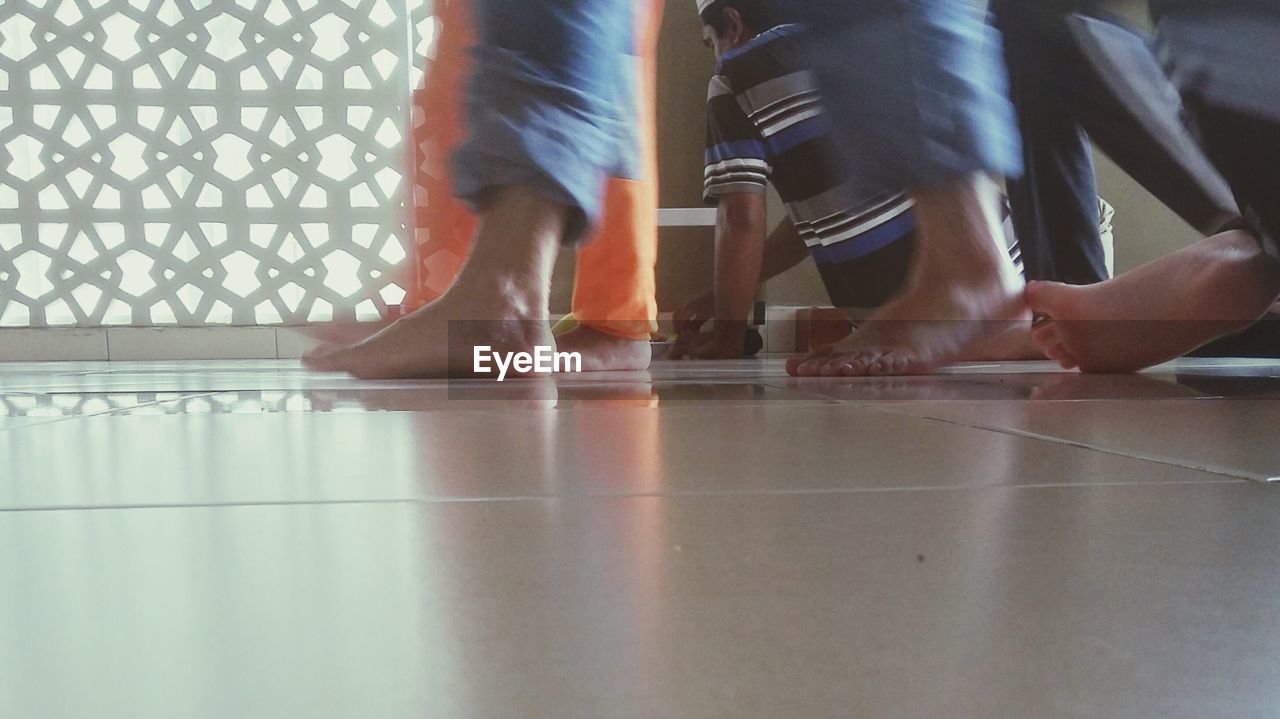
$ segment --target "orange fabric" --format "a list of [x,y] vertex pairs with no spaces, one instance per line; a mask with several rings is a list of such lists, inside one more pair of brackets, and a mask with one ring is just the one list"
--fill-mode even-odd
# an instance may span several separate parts
[[[573,314],[582,324],[616,336],[646,340],[657,327],[655,271],[657,247],[656,54],[664,0],[636,3],[641,78],[638,101],[641,128],[643,178],[639,180],[610,179],[606,185],[604,213],[597,235],[579,251],[573,302]],[[418,277],[412,302],[423,305],[447,291],[470,250],[477,221],[465,205],[454,197],[448,170],[449,155],[466,138],[465,91],[472,64],[468,51],[476,38],[469,0],[438,0],[436,56],[415,99],[423,121],[414,130],[415,163],[417,186],[414,223],[418,233]]]
[[572,313],[580,323],[606,333],[630,339],[648,339],[657,329],[657,312],[655,271],[657,256],[658,165],[656,143],[656,106],[657,44],[663,12],[663,0],[637,3],[637,50],[640,56],[638,91],[638,103],[643,177],[639,180],[611,179],[607,182],[603,217],[597,237],[579,250]]
[[466,85],[471,69],[470,48],[476,40],[469,0],[437,0],[435,57],[426,71],[423,87],[414,94],[418,120],[413,132],[415,190],[413,223],[416,241],[417,279],[408,303],[417,306],[433,301],[449,289],[470,252],[477,221],[467,206],[455,197],[449,167],[450,156],[466,137],[465,102]]

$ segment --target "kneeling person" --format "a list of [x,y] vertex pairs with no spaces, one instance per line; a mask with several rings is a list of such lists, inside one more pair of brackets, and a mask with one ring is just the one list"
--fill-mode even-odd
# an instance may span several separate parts
[[[815,79],[803,61],[804,28],[797,24],[774,24],[764,0],[698,0],[705,42],[714,51],[718,65],[708,90],[704,200],[718,206],[714,292],[701,295],[676,314],[676,328],[680,336],[671,357],[740,358],[748,316],[758,285],[812,255],[833,304],[846,310],[854,324],[893,297],[905,284],[912,256],[916,226],[912,200],[899,188],[886,188],[859,181],[851,169],[826,117]],[[786,205],[788,219],[766,238],[766,188],[771,182]],[[989,360],[1025,357],[1025,341],[1015,348],[994,348]],[[695,334],[708,318],[715,320],[712,334]],[[1011,259],[1020,258],[1016,243],[1006,231]]]

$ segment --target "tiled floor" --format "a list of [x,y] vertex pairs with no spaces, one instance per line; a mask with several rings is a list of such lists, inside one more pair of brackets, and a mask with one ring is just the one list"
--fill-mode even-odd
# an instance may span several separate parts
[[1264,481],[1280,475],[1280,362],[1187,360],[1137,377],[1081,377],[1042,363],[966,366],[935,378],[794,381],[768,361],[657,365],[647,374],[569,376],[554,382],[366,382],[306,373],[292,362],[0,364],[0,718],[211,717],[746,718],[907,717],[1280,717],[1280,487]]

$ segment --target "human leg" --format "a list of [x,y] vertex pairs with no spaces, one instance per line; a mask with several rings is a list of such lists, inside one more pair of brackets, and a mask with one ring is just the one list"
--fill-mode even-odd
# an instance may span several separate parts
[[1028,3],[1021,0],[996,0],[991,4],[995,22],[1003,35],[1005,58],[1010,80],[1010,93],[1022,138],[1023,175],[1006,182],[1014,229],[1020,242],[1026,277],[1030,280],[1053,280],[1074,284],[1090,284],[1108,278],[1104,250],[1099,233],[1097,191],[1090,141],[1073,110],[1070,91],[1082,73],[1063,19],[1078,3],[1050,0]]
[[[560,241],[577,241],[601,213],[601,185],[606,174],[625,160],[623,128],[612,101],[620,78],[622,56],[631,42],[631,7],[623,0],[578,0],[554,3],[519,0],[489,0],[480,4],[480,45],[470,101],[471,136],[455,156],[455,188],[481,215],[475,247],[455,285],[444,296],[361,343],[341,349],[320,350],[307,358],[308,365],[321,370],[345,370],[363,376],[439,376],[465,368],[471,346],[483,343],[508,351],[552,344],[547,321],[550,274]],[[466,320],[459,331],[450,336],[450,322]]]
[[1002,247],[997,187],[987,179],[987,174],[1016,174],[1020,163],[998,40],[980,7],[946,0],[874,0],[859,3],[819,0],[795,6],[815,29],[810,43],[813,65],[853,164],[867,181],[909,188],[919,219],[919,244],[905,291],[872,316],[865,327],[824,354],[788,363],[791,371],[800,375],[927,373],[955,359],[1027,315],[1021,304],[1021,282]]
[[1067,367],[1078,367],[1085,372],[1131,372],[1177,357],[1248,326],[1264,314],[1280,294],[1280,261],[1265,249],[1280,228],[1280,123],[1199,102],[1191,103],[1207,153],[1229,179],[1253,228],[1222,233],[1100,285],[1079,288],[1049,283],[1031,285],[1026,292],[1031,308],[1049,319],[1033,331],[1033,339],[1051,357]]
[[1058,83],[1066,111],[1075,117],[1089,136],[1117,165],[1184,221],[1206,234],[1215,234],[1238,214],[1230,188],[1185,125],[1180,97],[1157,61],[1149,38],[1114,20],[1078,15],[1058,17],[1049,32],[1071,39],[1061,65],[1064,81]]
[[[1085,371],[1131,371],[1174,356],[1220,336],[1223,325],[1244,325],[1262,315],[1280,294],[1280,115],[1280,86],[1273,74],[1258,72],[1259,68],[1280,59],[1280,12],[1273,3],[1248,0],[1225,0],[1213,7],[1181,0],[1163,0],[1152,5],[1159,18],[1166,63],[1181,91],[1207,155],[1231,185],[1247,229],[1228,232],[1115,279],[1106,288],[1064,288],[1053,284],[1028,288],[1028,302],[1050,319],[1035,331],[1037,341],[1066,365],[1078,364]],[[1115,339],[1114,324],[1105,322],[1119,318],[1145,322],[1152,340],[1143,344],[1161,351],[1142,352]]]
[[1055,283],[1032,283],[1027,290],[1028,303],[1036,313],[1048,318],[1032,330],[1033,341],[1051,358],[1065,367],[1098,373],[1132,372],[1179,357],[1210,341],[1247,327],[1259,318],[1280,291],[1276,263],[1260,251],[1256,239],[1244,231],[1230,231],[1209,238],[1105,282],[1088,286],[1073,286]]
[[991,240],[992,235],[1000,232],[1000,210],[990,180],[977,175],[963,184],[959,193],[954,186],[918,193],[916,208],[920,237],[904,292],[869,317],[854,335],[807,357],[790,360],[787,371],[800,376],[847,376],[927,373],[948,362],[973,357],[999,337],[1030,321],[1022,301],[1022,280],[1002,246]]
[[637,178],[610,177],[606,186],[604,216],[595,238],[578,251],[572,312],[579,325],[556,339],[562,350],[580,352],[586,369],[601,370],[634,370],[647,368],[651,358],[650,337],[656,326],[657,191],[656,110],[657,42],[663,11],[664,0],[650,0],[636,3],[637,17],[636,115],[640,129],[641,176]]

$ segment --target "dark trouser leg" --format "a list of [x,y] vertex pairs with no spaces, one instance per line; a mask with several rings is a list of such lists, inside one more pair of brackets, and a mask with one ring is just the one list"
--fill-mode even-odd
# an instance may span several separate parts
[[1248,222],[1266,241],[1267,249],[1273,256],[1277,255],[1276,241],[1280,236],[1280,122],[1243,114],[1190,99],[1189,103],[1203,144],[1210,158],[1226,177]]
[[1076,71],[1066,65],[1071,51],[1065,34],[1051,30],[1060,23],[1062,8],[1040,8],[1023,0],[998,0],[992,4],[997,25],[1004,35],[1011,94],[1023,140],[1024,175],[1007,183],[1014,228],[1020,244],[1027,279],[1059,281],[1074,284],[1090,284],[1107,278],[1103,246],[1100,238],[1096,185],[1088,137],[1066,103],[1068,75]]
[[[1028,278],[1086,284],[1106,278],[1103,251],[1097,231],[1096,189],[1089,140],[1101,147],[1121,168],[1187,222],[1206,232],[1213,232],[1232,209],[1227,189],[1199,154],[1182,126],[1171,90],[1143,37],[1112,22],[1102,26],[1101,41],[1107,52],[1099,57],[1087,57],[1070,24],[1071,12],[1095,13],[1088,0],[998,0],[992,5],[1004,34],[1014,98],[1024,139],[1025,178],[1009,186],[1014,224],[1022,246]],[[1107,72],[1108,63],[1117,64],[1118,73]],[[1114,83],[1116,74],[1123,75],[1124,83]]]
[[[1250,225],[1260,235],[1272,256],[1277,257],[1276,239],[1280,237],[1280,123],[1221,109],[1192,99],[1190,103],[1202,141],[1210,158],[1227,178]],[[1203,356],[1251,356],[1280,357],[1280,320],[1268,317],[1243,333],[1206,346],[1196,353]]]
[[1185,125],[1177,93],[1153,53],[1150,39],[1108,18],[1073,17],[1064,22],[1074,27],[1073,59],[1082,69],[1068,89],[1068,100],[1075,115],[1096,144],[1129,175],[1191,226],[1207,234],[1215,233],[1237,213],[1229,187],[1204,154]]

